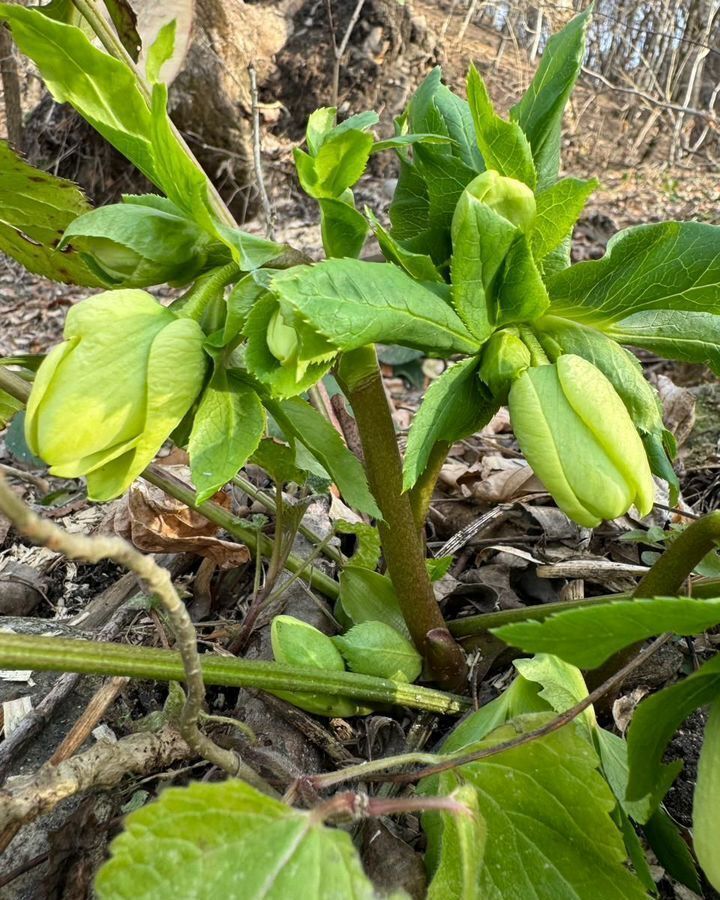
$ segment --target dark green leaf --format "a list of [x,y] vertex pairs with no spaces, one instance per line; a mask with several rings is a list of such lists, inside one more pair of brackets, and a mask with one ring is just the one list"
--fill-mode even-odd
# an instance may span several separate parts
[[511,111],[511,119],[518,122],[530,141],[537,170],[540,189],[556,181],[560,163],[561,135],[564,109],[580,70],[584,54],[586,35],[592,9],[590,5],[584,12],[574,18],[563,30],[552,37],[545,49],[538,69],[527,91],[521,100]]
[[261,440],[252,456],[252,462],[264,469],[275,483],[281,485],[291,482],[302,484],[306,481],[307,472],[296,464],[296,457],[294,449],[273,439],[268,438]]
[[312,266],[298,266],[275,275],[272,280],[272,290],[277,293],[283,310],[293,310],[339,350],[348,351],[374,342],[395,343],[445,355],[454,352],[473,353],[477,348],[477,343],[451,308],[432,291],[417,283],[395,266],[347,259],[325,261]]
[[410,637],[409,631],[402,615],[396,593],[389,578],[364,568],[350,565],[344,568],[340,577],[340,603],[344,612],[353,624],[360,624],[373,621],[380,621],[390,626],[406,637]]
[[536,195],[537,210],[535,222],[529,237],[530,245],[535,259],[542,260],[549,254],[561,247],[564,241],[572,235],[573,227],[578,219],[590,195],[597,189],[599,182],[595,179],[585,181],[572,178],[564,178]]
[[363,248],[369,228],[367,222],[363,216],[353,205],[341,199],[324,198],[319,200],[321,219],[321,231],[324,249],[327,257],[334,257],[338,258],[347,257],[355,258],[359,256]]
[[552,653],[581,668],[596,668],[617,651],[652,636],[668,631],[681,635],[695,635],[720,623],[720,599],[699,600],[686,597],[676,598],[661,598],[620,601],[557,613],[542,621],[519,622],[492,629],[492,633],[511,645],[532,653],[539,652]]
[[409,251],[382,226],[369,208],[366,207],[366,213],[381,250],[387,260],[394,263],[404,270],[414,279],[421,282],[436,282],[440,283],[444,281],[430,256]]
[[606,333],[618,342],[650,350],[666,358],[708,365],[716,375],[720,375],[720,316],[707,312],[696,312],[678,309],[674,310],[655,310],[638,313],[623,319],[605,328]]
[[265,429],[265,414],[258,395],[251,387],[229,376],[224,369],[218,368],[203,395],[196,414],[188,448],[191,462],[192,479],[198,494],[197,502],[202,502],[213,496],[220,488],[234,477],[256,449]]
[[643,827],[643,831],[648,842],[660,865],[674,878],[699,895],[703,894],[702,889],[698,876],[695,861],[685,841],[678,832],[678,828],[665,810],[661,806]]
[[610,325],[633,314],[648,310],[681,310],[685,313],[717,313],[720,288],[720,227],[694,222],[667,222],[634,227],[618,233],[608,244],[607,252],[601,260],[579,263],[551,278],[548,283],[552,313],[599,326]]
[[477,375],[477,359],[471,358],[453,366],[431,385],[414,419],[410,430],[404,464],[404,490],[411,489],[425,469],[433,449],[438,442],[443,442],[450,446],[456,441],[472,434],[488,422],[497,409],[497,405],[486,394]]
[[30,271],[54,280],[96,287],[103,283],[90,270],[75,251],[58,252],[64,231],[73,220],[91,208],[81,191],[74,183],[51,175],[34,168],[15,155],[6,142],[0,140],[0,250],[19,262]]
[[137,16],[130,3],[125,0],[104,0],[104,4],[109,14],[118,36],[134,62],[137,62],[141,46],[141,39],[137,31]]

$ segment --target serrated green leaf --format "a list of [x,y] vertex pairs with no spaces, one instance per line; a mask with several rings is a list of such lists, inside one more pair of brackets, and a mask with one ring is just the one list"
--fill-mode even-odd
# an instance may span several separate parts
[[306,128],[306,141],[311,156],[315,156],[319,150],[324,140],[332,131],[336,124],[337,114],[337,109],[334,107],[322,107],[315,110],[308,118]]
[[408,250],[383,227],[369,208],[366,207],[366,214],[384,257],[390,262],[395,263],[417,281],[443,283],[444,281],[432,259],[428,254],[415,253]]
[[429,199],[425,182],[416,166],[400,158],[398,180],[388,212],[392,227],[393,238],[399,241],[415,238],[429,228]]
[[198,493],[197,502],[203,502],[211,497],[225,484],[233,478],[257,448],[265,428],[265,413],[257,393],[249,386],[228,375],[224,368],[218,368],[202,396],[194,421],[188,447],[191,464],[192,481]]
[[444,355],[452,352],[471,353],[477,351],[477,343],[451,308],[432,291],[417,283],[395,266],[348,259],[323,261],[313,266],[298,266],[274,275],[271,288],[277,294],[283,309],[294,310],[320,334],[339,350],[346,351],[377,342],[394,343]]
[[696,709],[714,701],[720,696],[720,656],[715,656],[683,680],[660,691],[642,701],[636,709],[627,735],[629,768],[630,772],[626,795],[629,800],[642,800],[646,795],[659,796],[658,786],[663,785],[665,792],[682,768],[682,762],[678,760],[664,766],[662,760],[666,746],[681,723]]
[[344,568],[340,576],[339,596],[342,610],[354,625],[374,621],[384,622],[409,639],[410,634],[400,609],[399,602],[391,581],[388,577],[361,567],[350,565]]
[[[487,838],[480,878],[480,896],[492,900],[530,897],[551,897],[560,900],[608,900],[646,897],[643,888],[624,866],[625,854],[622,837],[610,817],[616,802],[599,772],[596,752],[575,728],[565,728],[542,738],[458,768],[457,775],[477,790],[479,810],[487,825]],[[495,731],[475,747],[481,749],[510,740],[549,721],[554,714],[538,713],[518,717]]]
[[597,189],[599,182],[595,179],[585,181],[573,178],[565,178],[557,182],[536,195],[537,210],[536,217],[529,239],[532,252],[535,259],[542,260],[561,246],[572,235],[573,229],[590,195]]
[[477,374],[477,359],[471,358],[451,367],[432,384],[415,416],[409,433],[404,462],[403,481],[404,490],[411,489],[425,470],[431,453],[438,442],[443,442],[449,445],[473,433],[487,423],[498,407],[484,392]]
[[666,358],[707,365],[720,376],[720,316],[709,312],[696,312],[678,309],[674,310],[651,310],[632,315],[604,328],[606,334],[618,342],[650,350]]
[[526,136],[517,123],[504,120],[495,112],[484,81],[475,67],[471,64],[467,80],[467,94],[478,144],[487,168],[496,170],[502,175],[516,179],[535,189],[537,178],[530,145]]
[[19,262],[30,271],[53,280],[95,287],[103,284],[74,250],[57,251],[64,231],[75,218],[89,211],[91,207],[79,187],[72,182],[48,174],[29,165],[16,155],[5,141],[0,141],[0,250]]
[[160,186],[150,140],[150,110],[138,88],[135,76],[127,66],[92,45],[80,28],[51,19],[35,9],[5,3],[0,6],[0,18],[8,22],[19,49],[35,62],[48,89],[56,101],[69,103],[104,137],[135,165],[149,179]]
[[681,635],[692,635],[700,633],[720,623],[720,599],[699,600],[687,597],[675,598],[660,598],[613,602],[605,605],[574,609],[555,614],[540,622],[518,622],[492,629],[492,633],[511,645],[532,653],[539,652],[552,653],[581,668],[596,668],[617,651],[649,637],[669,631]]
[[[548,654],[538,654],[532,658],[515,660],[513,664],[518,672],[525,679],[540,686],[538,695],[555,713],[561,713],[571,708],[586,697],[588,693],[585,682],[579,669],[556,656]],[[592,742],[596,721],[593,709],[589,707],[575,720],[582,727],[587,739]]]
[[556,179],[560,164],[562,121],[566,104],[580,71],[585,49],[586,35],[592,9],[590,5],[584,12],[574,18],[563,30],[552,36],[544,50],[540,64],[528,89],[520,102],[511,109],[511,118],[519,124],[530,142],[538,175],[538,182],[540,189],[553,183]]
[[315,156],[309,156],[296,148],[294,156],[299,179],[303,189],[308,195],[317,199],[324,198],[337,198],[358,181],[364,172],[374,140],[372,135],[360,130],[335,128],[323,140]]
[[345,660],[349,669],[353,672],[412,683],[420,676],[423,664],[422,658],[410,641],[399,633],[395,628],[381,621],[368,621],[351,627],[345,634],[331,639]]
[[430,227],[445,230],[451,227],[454,212],[466,186],[477,176],[478,171],[465,164],[461,159],[451,156],[440,156],[431,152],[431,148],[419,144],[415,150],[416,166],[426,185],[428,197],[428,222]]
[[347,202],[341,199],[323,198],[318,201],[321,215],[321,235],[326,256],[339,258],[346,257],[356,258],[360,255],[369,230],[368,223],[360,212]]
[[329,421],[305,401],[297,398],[270,405],[271,409],[278,413],[277,419],[287,436],[297,439],[316,457],[335,482],[346,501],[352,508],[376,518],[383,517],[370,491],[362,465],[356,456],[347,448],[339,434]]
[[363,522],[351,522],[342,519],[335,521],[335,532],[341,534],[351,534],[357,536],[357,545],[351,558],[351,565],[374,571],[379,563],[381,552],[381,543],[377,527]]
[[480,900],[479,883],[486,838],[486,825],[478,807],[476,791],[469,784],[452,788],[456,779],[451,775],[441,779],[439,792],[443,795],[445,786],[450,785],[448,797],[467,806],[471,814],[439,813],[423,816],[423,827],[431,844],[434,836],[438,846],[429,846],[427,856],[436,860],[426,900]]
[[619,233],[609,242],[605,256],[601,260],[579,263],[551,278],[548,283],[551,305],[551,313],[602,327],[646,310],[681,310],[685,313],[717,313],[720,278],[720,227],[694,222],[667,222],[633,227]]
[[263,795],[239,780],[213,784],[196,782],[186,788],[168,788],[158,800],[127,816],[125,830],[111,844],[111,859],[101,868],[95,887],[99,900],[158,900],[169,897],[181,900],[222,897],[235,900],[282,900],[297,895],[298,885],[302,885],[303,897],[312,900],[351,897],[355,900],[373,900],[375,894],[346,831],[327,828],[309,813],[295,811],[279,801]]
[[304,485],[307,477],[307,472],[296,464],[296,455],[293,449],[285,444],[276,441],[270,438],[261,440],[252,456],[252,461],[266,472],[276,484],[282,485],[291,482]]

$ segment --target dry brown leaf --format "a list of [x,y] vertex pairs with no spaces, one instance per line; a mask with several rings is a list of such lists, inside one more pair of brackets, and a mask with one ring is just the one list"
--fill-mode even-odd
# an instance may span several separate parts
[[662,375],[657,376],[657,387],[663,406],[663,416],[666,426],[675,436],[678,446],[682,446],[689,436],[695,423],[695,396],[689,389],[677,386],[669,377]]
[[[143,481],[137,481],[131,488],[126,496],[116,508],[108,524],[111,529],[134,544],[138,549],[151,553],[189,552],[211,559],[222,569],[235,568],[249,561],[250,553],[245,545],[217,537],[218,526],[210,522],[203,516],[166,494],[162,490]],[[167,467],[170,472],[187,481],[189,473],[185,467]],[[220,491],[212,500],[227,508],[230,504],[230,497]]]
[[505,503],[518,498],[537,493],[546,493],[542,485],[526,462],[518,459],[510,459],[497,455],[487,455],[478,463],[468,468],[455,479],[462,496],[485,504]]

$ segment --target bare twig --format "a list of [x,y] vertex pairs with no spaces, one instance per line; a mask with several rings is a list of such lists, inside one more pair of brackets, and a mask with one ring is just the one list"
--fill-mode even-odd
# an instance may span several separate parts
[[29,538],[72,559],[82,559],[93,564],[108,558],[132,571],[145,582],[151,593],[156,596],[165,609],[173,627],[177,644],[183,663],[188,696],[181,712],[179,725],[182,735],[193,751],[233,775],[241,775],[251,783],[262,786],[266,790],[271,790],[235,753],[219,747],[200,731],[198,723],[205,692],[194,627],[188,613],[178,595],[168,571],[160,566],[149,556],[145,556],[119,537],[101,535],[91,536],[69,533],[32,512],[7,486],[4,476],[0,472],[0,510]]
[[129,681],[129,677],[121,676],[115,676],[104,682],[89,701],[84,711],[48,761],[52,765],[57,765],[72,756],[80,749],[112,704]]
[[258,194],[259,194],[265,218],[267,236],[273,241],[275,237],[276,211],[269,198],[264,181],[261,152],[261,138],[256,70],[254,65],[250,62],[248,69],[250,84],[252,120],[253,155]]
[[15,149],[19,151],[23,150],[23,129],[21,91],[17,60],[9,30],[6,26],[0,26],[0,80],[2,84],[5,114],[6,131],[8,139]]
[[335,31],[335,24],[332,6],[332,0],[326,0],[326,7],[328,16],[333,56],[333,69],[331,85],[331,106],[338,108],[339,84],[341,63],[354,29],[357,23],[366,0],[358,0],[349,21],[340,44],[338,46]]

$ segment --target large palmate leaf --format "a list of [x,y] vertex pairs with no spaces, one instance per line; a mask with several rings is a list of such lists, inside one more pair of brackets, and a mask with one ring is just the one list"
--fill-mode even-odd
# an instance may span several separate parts
[[543,53],[541,62],[527,91],[521,100],[511,111],[511,118],[518,123],[529,139],[538,175],[539,188],[547,187],[556,180],[560,162],[562,119],[566,104],[580,71],[585,48],[586,35],[591,11],[589,6],[586,11],[577,16],[560,32],[551,38]]
[[628,746],[629,778],[626,797],[631,800],[640,800],[649,795],[657,798],[657,786],[662,784],[667,789],[682,768],[682,761],[676,760],[665,766],[662,761],[665,749],[676,730],[694,710],[714,701],[720,696],[720,656],[715,656],[683,680],[670,686],[642,701],[635,711],[627,736]]
[[57,281],[100,287],[101,283],[74,250],[57,251],[65,228],[77,217],[89,211],[91,207],[76,184],[33,168],[18,157],[4,141],[0,141],[0,250],[19,262],[29,271]]
[[667,631],[682,635],[697,634],[720,623],[720,599],[700,600],[685,597],[681,598],[661,598],[621,601],[585,608],[578,608],[555,614],[542,621],[511,623],[491,631],[510,645],[531,653],[538,652],[552,653],[581,668],[595,668],[619,650],[647,638]]
[[693,312],[682,309],[674,310],[651,310],[632,315],[606,327],[605,332],[618,342],[650,350],[666,358],[708,365],[716,375],[720,375],[720,300],[717,315],[707,312]]
[[530,145],[526,136],[517,123],[506,121],[496,114],[484,81],[475,67],[471,65],[467,80],[468,100],[474,123],[478,143],[487,168],[494,169],[503,175],[520,181],[535,189],[537,178]]
[[213,496],[216,491],[233,478],[257,448],[265,429],[265,414],[257,393],[249,386],[228,375],[224,368],[217,367],[212,380],[204,392],[195,417],[188,447],[191,463],[192,479],[198,493],[197,501],[202,502]]
[[150,139],[150,110],[138,87],[134,73],[124,64],[93,46],[80,28],[51,19],[38,10],[6,3],[0,5],[0,17],[9,23],[15,40],[21,50],[35,62],[49,91],[58,102],[68,102],[101,134],[154,183],[159,185]]
[[187,788],[168,788],[157,801],[132,813],[127,819],[125,831],[111,845],[111,857],[99,873],[95,886],[99,900],[156,900],[161,897],[189,900],[226,897],[238,900],[281,900],[298,895],[298,886],[302,885],[302,896],[310,900],[350,897],[360,900],[373,900],[374,892],[348,834],[338,829],[327,828],[309,813],[297,811],[262,794],[241,781],[231,780],[215,784],[195,783]]
[[275,403],[269,402],[269,407],[286,436],[297,440],[304,445],[326,470],[334,481],[348,504],[358,511],[376,518],[382,518],[381,513],[370,491],[362,465],[356,456],[349,451],[337,431],[327,419],[305,401],[297,398]]
[[[598,757],[586,739],[574,728],[565,728],[545,737],[461,767],[455,774],[477,790],[478,808],[486,823],[487,835],[479,886],[479,896],[491,900],[524,900],[528,897],[551,897],[557,900],[604,900],[646,897],[643,887],[624,866],[625,854],[622,837],[610,817],[616,801],[597,769]],[[553,713],[538,713],[519,717],[496,730],[473,749],[482,749],[514,738],[547,722]]]
[[554,276],[548,283],[552,313],[599,326],[609,325],[646,310],[681,310],[685,313],[717,313],[720,309],[720,227],[694,222],[669,222],[633,227],[619,233],[608,243],[607,252],[601,260],[580,263]]
[[393,343],[444,355],[455,352],[472,353],[477,350],[477,343],[451,308],[432,291],[416,282],[395,266],[348,259],[336,260],[332,259],[310,266],[298,266],[275,275],[272,280],[272,290],[277,294],[284,314],[297,314],[333,345],[343,351],[355,349],[373,342]]
[[430,386],[413,421],[409,436],[404,462],[404,489],[411,489],[425,469],[433,449],[440,442],[449,445],[472,434],[488,422],[499,406],[486,396],[477,373],[477,359],[471,358],[452,367]]

